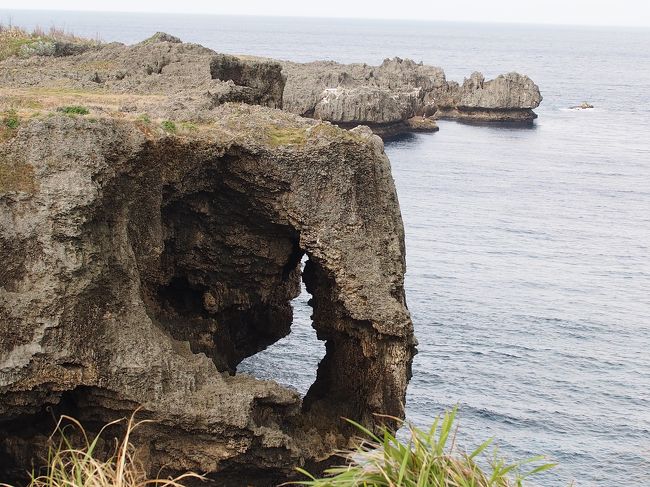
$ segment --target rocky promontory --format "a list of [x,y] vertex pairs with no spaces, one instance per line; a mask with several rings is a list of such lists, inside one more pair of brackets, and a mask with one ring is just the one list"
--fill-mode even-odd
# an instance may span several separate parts
[[[233,58],[162,34],[136,45],[107,44],[60,56],[12,57],[0,62],[0,403],[0,480],[13,482],[47,457],[47,439],[59,414],[73,415],[91,431],[140,407],[139,417],[154,420],[140,428],[133,439],[150,474],[201,471],[217,485],[270,485],[289,478],[295,466],[316,467],[347,443],[354,432],[341,418],[352,418],[372,428],[383,414],[402,417],[415,341],[404,293],[405,252],[403,227],[390,167],[381,140],[365,127],[348,130],[280,110],[285,79],[278,63]],[[292,300],[299,292],[301,278],[311,294],[313,329],[327,347],[314,383],[303,399],[292,389],[236,372],[239,363],[292,331]]]
[[[442,118],[476,122],[515,122],[529,124],[537,117],[533,111],[542,101],[539,89],[531,79],[517,73],[507,73],[487,82],[480,73],[474,73],[460,85],[446,79],[444,71],[438,67],[430,66],[407,59],[386,59],[379,67],[365,64],[343,64],[322,61],[307,63],[282,62],[283,72],[287,78],[282,104],[286,110],[305,116],[329,121],[344,126],[367,125],[382,136],[410,130],[412,117],[427,118],[431,120]],[[435,130],[435,124],[431,122],[428,129]]]

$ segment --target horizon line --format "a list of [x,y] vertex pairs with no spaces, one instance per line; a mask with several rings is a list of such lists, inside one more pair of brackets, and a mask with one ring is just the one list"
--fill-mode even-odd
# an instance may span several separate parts
[[587,24],[544,22],[537,22],[510,20],[505,21],[489,20],[430,19],[376,17],[356,17],[334,16],[300,15],[282,14],[283,15],[267,14],[231,13],[199,12],[159,11],[135,10],[87,9],[65,9],[49,8],[45,9],[37,8],[0,8],[0,11],[60,12],[83,13],[101,13],[134,14],[175,15],[193,15],[202,16],[206,15],[228,17],[278,18],[302,19],[345,20],[384,21],[427,23],[453,23],[507,25],[553,26],[557,27],[616,28],[650,29],[650,24]]

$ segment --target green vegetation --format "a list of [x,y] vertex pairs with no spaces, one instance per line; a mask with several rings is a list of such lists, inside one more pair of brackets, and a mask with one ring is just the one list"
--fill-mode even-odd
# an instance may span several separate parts
[[89,109],[83,106],[77,105],[60,107],[56,110],[69,115],[86,115],[90,113]]
[[[203,477],[193,473],[188,473],[172,479],[147,479],[146,474],[136,455],[136,450],[129,440],[133,431],[145,421],[136,423],[133,415],[129,420],[123,419],[108,424],[92,439],[78,421],[68,416],[61,416],[54,434],[50,437],[47,464],[41,475],[32,474],[31,481],[28,487],[146,487],[150,486],[163,487],[182,487],[181,482],[191,479],[203,480]],[[107,429],[126,422],[126,429],[122,439],[115,438],[113,450],[106,456],[97,452],[100,445],[108,445],[112,443],[101,438]],[[80,446],[77,446],[73,438],[80,440]]]
[[141,122],[146,124],[150,124],[151,122],[151,121],[150,117],[146,114],[141,114],[143,115],[138,116],[137,120]]
[[10,129],[17,129],[19,125],[19,120],[15,110],[11,110],[6,112],[2,119],[2,125]]
[[180,122],[180,127],[183,131],[190,132],[194,132],[198,130],[198,126],[194,123],[193,122],[183,121],[185,122]]
[[[458,408],[437,419],[429,430],[425,431],[412,426],[408,428],[409,437],[404,443],[385,427],[378,436],[360,425],[351,421],[368,439],[363,441],[357,449],[343,454],[348,465],[326,469],[324,478],[317,478],[302,469],[297,469],[310,479],[291,484],[319,487],[513,487],[521,487],[526,478],[554,467],[555,464],[543,463],[544,457],[537,457],[514,463],[508,463],[498,456],[496,451],[484,462],[490,469],[481,468],[479,459],[491,444],[491,439],[485,442],[469,454],[458,450],[456,443],[457,428],[453,428]],[[537,463],[526,472],[522,472],[523,466]]]
[[292,127],[288,128],[276,127],[271,127],[266,130],[269,143],[271,146],[276,147],[284,145],[302,145],[306,143],[307,139],[307,133],[305,129],[301,127]]
[[15,135],[16,131],[20,124],[18,116],[15,110],[10,110],[0,115],[0,143],[1,143],[11,138]]
[[77,37],[60,29],[53,27],[46,32],[38,27],[32,32],[10,25],[0,24],[0,61],[13,56],[25,57],[36,56],[46,56],[63,55],[83,51],[101,44],[98,40],[93,40]]
[[173,134],[177,132],[177,127],[175,123],[172,121],[166,120],[161,122],[161,127],[165,132]]

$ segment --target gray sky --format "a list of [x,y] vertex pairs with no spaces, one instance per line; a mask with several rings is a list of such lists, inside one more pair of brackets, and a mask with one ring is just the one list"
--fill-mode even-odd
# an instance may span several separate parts
[[[298,16],[381,18],[435,20],[540,23],[594,25],[650,26],[650,0],[402,0],[325,0],[321,1],[307,0],[230,0],[226,1],[176,0],[112,0],[108,2],[81,0],[22,0],[18,2],[11,2],[11,8],[73,10],[94,10],[195,13]],[[8,0],[0,0],[0,7],[9,8]]]

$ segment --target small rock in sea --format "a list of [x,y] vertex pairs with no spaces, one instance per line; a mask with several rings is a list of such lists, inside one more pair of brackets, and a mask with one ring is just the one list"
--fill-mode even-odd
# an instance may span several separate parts
[[587,102],[582,102],[580,105],[572,106],[571,105],[570,109],[590,109],[594,108],[594,106]]

